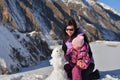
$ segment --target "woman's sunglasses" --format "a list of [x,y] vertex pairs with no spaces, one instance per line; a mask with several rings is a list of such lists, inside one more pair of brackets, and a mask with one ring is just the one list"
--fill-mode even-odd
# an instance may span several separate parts
[[74,31],[74,29],[72,28],[70,29],[66,29],[66,31]]

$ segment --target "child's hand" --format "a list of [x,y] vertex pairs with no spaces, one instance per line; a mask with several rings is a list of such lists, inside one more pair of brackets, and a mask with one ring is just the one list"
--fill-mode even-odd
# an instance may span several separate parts
[[77,63],[77,65],[81,68],[85,66],[82,64],[82,60],[78,60]]
[[85,69],[85,63],[81,61],[83,60],[78,60],[77,62],[77,66],[78,66],[83,69]]

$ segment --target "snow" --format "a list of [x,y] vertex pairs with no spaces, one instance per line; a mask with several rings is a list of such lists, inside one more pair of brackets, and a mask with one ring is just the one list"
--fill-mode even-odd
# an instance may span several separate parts
[[[16,22],[16,26],[17,24],[21,29],[25,30],[25,24],[24,26],[25,22],[25,18],[22,16],[23,15],[19,13],[19,10],[16,5],[16,1],[14,0],[10,0],[12,1],[7,1],[10,3],[8,7],[9,9],[10,7],[10,11],[8,8],[9,12],[11,12],[11,15],[12,19]],[[7,3],[6,2],[6,4],[7,4]],[[11,8],[11,6],[12,6],[12,7]],[[22,24],[21,25],[21,23],[22,23]]]
[[[13,64],[17,66],[18,62],[16,61],[12,61],[12,60],[9,55],[10,55],[11,51],[10,53],[11,49],[11,47],[10,46],[18,48],[22,48],[20,44],[19,45],[18,41],[15,41],[17,40],[13,37],[12,33],[11,35],[10,33],[6,28],[1,25],[0,28],[1,26],[0,30],[1,34],[0,35],[0,63],[1,67],[3,67],[7,68],[7,66],[9,70],[11,69],[9,69],[11,64]],[[3,44],[4,42],[4,46]],[[25,52],[24,50],[23,52]],[[10,63],[7,63],[8,62]]]
[[92,50],[94,54],[93,55],[95,60],[96,68],[100,69],[100,71],[107,71],[111,70],[118,69],[120,68],[120,64],[118,64],[118,61],[120,61],[119,55],[120,49],[120,45],[118,45],[119,43],[120,42],[116,43],[118,42],[114,43],[116,42],[112,43],[114,42],[109,42],[109,44],[106,40],[103,44],[103,42],[98,42],[94,44],[92,44]]
[[82,5],[82,9],[83,8],[93,9],[91,7],[86,0],[80,1],[82,0],[60,0],[65,3],[70,3],[81,4]]
[[[120,80],[120,65],[119,63],[120,59],[119,57],[120,53],[119,55],[120,49],[120,42],[106,41],[98,41],[94,42],[91,42],[90,44],[93,54],[93,55],[95,62],[96,65],[95,68],[99,69],[101,77],[101,79],[99,80]],[[51,67],[49,61],[50,59],[47,60],[43,61],[38,65],[31,67],[22,69],[22,71],[18,73],[9,75],[0,75],[0,80],[45,80],[45,78],[47,78],[54,69],[52,66]]]
[[120,16],[120,12],[116,10],[105,4],[100,2],[97,3],[99,4],[105,8],[105,9],[110,10],[116,14]]

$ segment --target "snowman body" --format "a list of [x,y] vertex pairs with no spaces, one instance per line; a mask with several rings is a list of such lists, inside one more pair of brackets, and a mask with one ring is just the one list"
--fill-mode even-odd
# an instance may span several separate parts
[[61,47],[56,47],[52,52],[51,57],[53,58],[49,61],[52,66],[53,66],[53,70],[50,74],[46,79],[47,80],[67,80],[67,75],[64,69],[64,65],[66,61],[65,62],[64,53]]

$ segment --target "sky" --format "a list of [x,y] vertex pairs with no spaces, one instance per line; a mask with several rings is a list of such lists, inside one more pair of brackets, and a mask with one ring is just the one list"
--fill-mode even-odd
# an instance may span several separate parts
[[[90,44],[93,54],[94,59],[96,66],[95,68],[99,69],[101,77],[99,80],[120,80],[120,64],[117,62],[120,61],[120,57],[119,59],[120,53],[119,55],[120,49],[120,42],[104,41],[96,41],[98,42],[94,42],[90,43]],[[61,69],[58,65],[57,63],[59,62],[59,58],[54,59],[56,62],[57,60],[56,64],[50,66],[49,60],[53,59],[54,58],[50,58],[50,59],[43,61],[39,64],[35,66],[30,66],[32,67],[22,69],[22,71],[18,73],[9,75],[0,75],[0,80],[46,80],[46,78],[53,78],[51,79],[47,79],[50,80],[54,80],[55,77],[59,78],[57,80],[61,79],[62,77],[64,78],[63,76],[57,75],[56,73],[58,73],[59,74],[59,72],[57,71],[61,70]],[[57,69],[55,69],[54,65],[57,65],[56,67]],[[67,79],[62,79],[62,80],[66,80]],[[57,66],[59,67],[58,69],[57,67]],[[54,75],[52,75],[53,73],[54,73]],[[56,77],[55,75],[54,77],[55,74],[56,74]],[[57,45],[56,47],[58,47]],[[4,55],[6,55],[5,53]]]
[[120,13],[120,0],[98,0],[96,1],[101,2],[108,5],[109,6],[119,11]]

